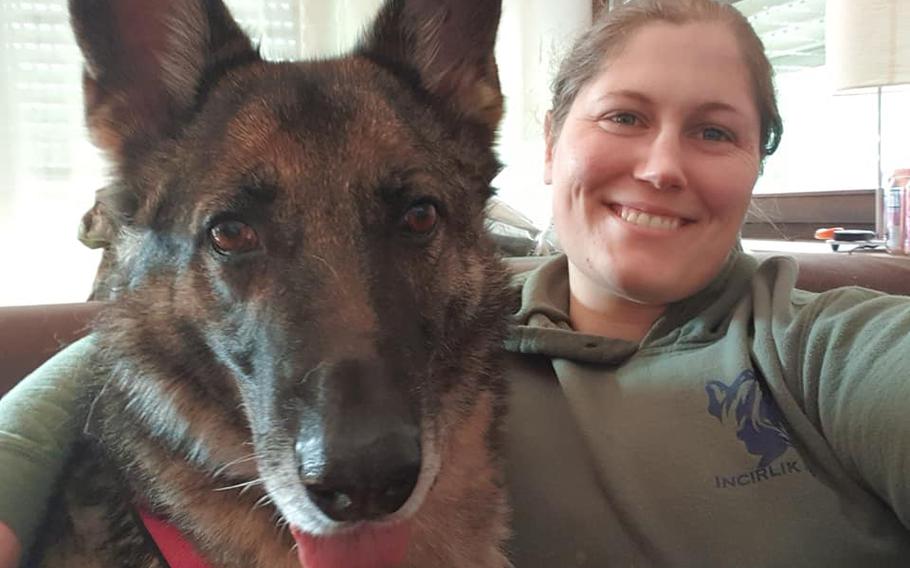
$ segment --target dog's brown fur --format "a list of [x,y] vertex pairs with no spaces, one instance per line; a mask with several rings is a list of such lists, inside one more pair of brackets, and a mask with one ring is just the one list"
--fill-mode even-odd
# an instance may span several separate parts
[[[98,380],[90,389],[88,435],[76,455],[29,562],[38,566],[159,567],[163,562],[136,521],[136,504],[172,521],[215,567],[299,566],[288,524],[331,534],[345,526],[320,517],[302,485],[296,448],[322,406],[312,399],[335,388],[327,378],[315,392],[307,384],[326,361],[366,361],[385,370],[394,398],[411,411],[420,427],[421,456],[438,456],[438,471],[423,463],[418,487],[429,488],[410,514],[413,530],[405,565],[412,568],[501,567],[508,564],[499,547],[506,534],[506,513],[498,451],[504,392],[496,362],[504,327],[507,279],[482,226],[484,208],[498,164],[491,149],[503,105],[492,53],[500,6],[492,0],[389,0],[359,47],[345,58],[297,63],[264,63],[219,0],[70,0],[74,28],[85,57],[86,116],[95,142],[107,151],[116,167],[115,189],[105,196],[105,213],[120,230],[109,251],[103,280],[116,296],[96,325]],[[212,248],[224,218],[255,229],[259,245],[239,253]],[[411,212],[425,213],[428,202],[440,213],[436,227],[424,235],[401,221]]]

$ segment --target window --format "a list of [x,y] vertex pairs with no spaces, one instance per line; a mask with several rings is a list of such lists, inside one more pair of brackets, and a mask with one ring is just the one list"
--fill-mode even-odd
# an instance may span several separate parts
[[103,163],[83,132],[80,81],[81,57],[71,36],[65,0],[52,1],[4,2],[0,6],[0,61],[4,78],[0,88],[0,135],[4,141],[0,156],[0,236],[5,244],[0,257],[4,271],[0,286],[0,303],[29,303],[47,297],[50,302],[84,299],[91,284],[92,269],[98,257],[74,239],[80,212],[91,206],[93,190],[103,184]]
[[[0,6],[0,68],[4,72],[0,90],[0,135],[5,142],[0,148],[0,237],[6,245],[0,255],[0,266],[4,266],[0,287],[0,305],[30,304],[83,301],[88,295],[101,254],[82,245],[76,238],[81,215],[93,205],[95,190],[105,186],[107,166],[99,151],[90,143],[84,126],[81,87],[82,58],[70,28],[66,0],[4,1]],[[314,53],[336,53],[350,45],[381,0],[351,0],[332,2],[321,0],[290,0],[282,2],[255,0],[227,0],[236,18],[261,44],[262,54],[271,59],[291,59]]]
[[[873,89],[847,94],[836,93],[825,64],[825,0],[742,0],[734,4],[750,21],[762,39],[775,71],[780,110],[784,121],[784,135],[778,152],[768,160],[767,167],[756,188],[756,194],[819,191],[872,190],[878,186],[878,93]],[[883,88],[881,103],[882,135],[882,170],[889,172],[910,162],[910,142],[906,135],[906,125],[910,123],[910,87]],[[910,22],[903,22],[906,32],[910,34]]]
[[[762,39],[775,71],[779,106],[784,123],[784,135],[778,151],[767,160],[765,169],[757,184],[753,201],[756,207],[747,220],[743,235],[752,237],[810,239],[817,228],[828,226],[843,226],[860,229],[875,230],[875,195],[881,169],[883,178],[896,168],[910,166],[910,139],[906,135],[906,125],[910,123],[910,86],[885,87],[881,90],[867,89],[844,93],[836,92],[826,60],[825,44],[826,0],[740,0],[734,4],[750,21]],[[910,22],[897,22],[906,32],[910,35]],[[881,150],[879,154],[879,125],[881,136]]]

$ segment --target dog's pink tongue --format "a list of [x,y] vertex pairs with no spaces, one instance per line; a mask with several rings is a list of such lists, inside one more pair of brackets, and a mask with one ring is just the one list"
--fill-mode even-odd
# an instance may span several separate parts
[[296,530],[292,531],[298,547],[298,557],[303,568],[396,568],[405,560],[410,533],[410,523],[400,523],[386,527],[367,527],[345,534],[329,536],[316,536]]

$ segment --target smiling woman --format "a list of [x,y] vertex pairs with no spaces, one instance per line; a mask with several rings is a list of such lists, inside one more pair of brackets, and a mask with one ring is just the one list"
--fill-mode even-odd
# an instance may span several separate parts
[[[522,301],[508,349],[540,361],[518,365],[511,384],[518,393],[511,429],[518,462],[512,469],[516,533],[527,543],[550,534],[536,518],[561,519],[567,513],[556,504],[552,513],[539,511],[539,485],[547,484],[548,503],[569,501],[586,511],[570,532],[573,550],[602,552],[616,564],[727,566],[813,565],[852,566],[878,555],[877,565],[903,566],[910,551],[905,461],[910,452],[910,424],[893,400],[910,396],[904,377],[910,308],[906,298],[886,298],[863,289],[841,290],[818,296],[794,289],[796,266],[784,258],[761,263],[737,250],[737,235],[764,158],[776,149],[781,132],[768,61],[754,32],[738,12],[708,0],[637,0],[606,13],[577,43],[559,71],[547,130],[546,181],[552,185],[554,224],[566,254],[545,263],[523,279]],[[868,514],[865,498],[885,503],[881,526],[891,542],[875,552],[853,539],[862,530],[854,521]],[[545,413],[551,420],[525,438],[521,430]],[[536,565],[531,554],[516,557],[516,565]],[[540,467],[548,473],[528,482],[526,476]],[[874,489],[861,496],[852,491],[857,484]],[[828,459],[858,465],[848,472]],[[577,435],[580,450],[565,450]],[[536,505],[525,510],[522,499],[535,499]]]
[[[701,290],[719,271],[736,240],[768,144],[775,144],[779,123],[772,101],[763,114],[759,85],[769,84],[769,75],[756,76],[729,24],[719,22],[721,13],[713,13],[713,19],[681,24],[665,22],[645,24],[622,45],[610,45],[600,71],[576,91],[572,105],[559,106],[561,92],[557,88],[555,108],[548,123],[545,180],[553,186],[553,215],[559,238],[569,257],[570,313],[574,328],[595,334],[622,327],[624,339],[639,340],[667,305]],[[624,31],[635,23],[628,17]]]

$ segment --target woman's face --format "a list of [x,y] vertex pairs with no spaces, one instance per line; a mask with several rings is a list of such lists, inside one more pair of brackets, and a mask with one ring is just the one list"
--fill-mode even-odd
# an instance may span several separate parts
[[703,288],[719,271],[736,240],[760,167],[760,120],[750,85],[750,76],[733,35],[725,26],[713,23],[672,24],[654,23],[643,26],[594,78],[580,90],[556,139],[548,134],[544,181],[553,186],[553,215],[560,242],[569,257],[573,296],[584,299],[620,298],[639,303],[661,305],[682,299]]

